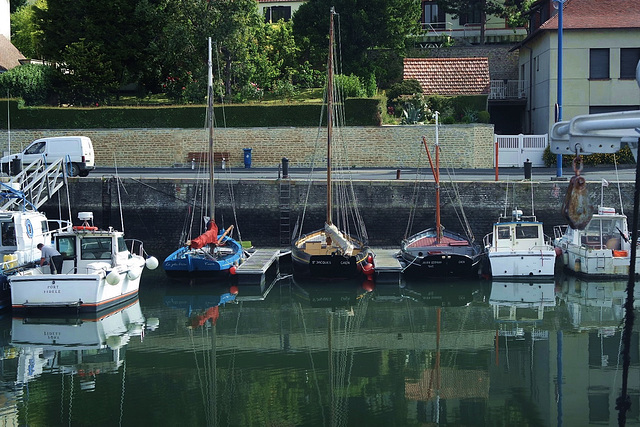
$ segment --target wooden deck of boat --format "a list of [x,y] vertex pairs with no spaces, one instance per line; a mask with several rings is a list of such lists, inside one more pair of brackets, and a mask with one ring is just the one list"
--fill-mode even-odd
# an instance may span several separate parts
[[237,268],[235,273],[238,278],[238,284],[264,284],[267,273],[273,266],[277,271],[277,261],[282,252],[277,249],[258,249],[245,261]]
[[373,249],[375,256],[375,261],[376,282],[381,283],[400,283],[400,278],[402,270],[402,266],[397,256],[399,250],[396,248],[387,249],[383,248]]

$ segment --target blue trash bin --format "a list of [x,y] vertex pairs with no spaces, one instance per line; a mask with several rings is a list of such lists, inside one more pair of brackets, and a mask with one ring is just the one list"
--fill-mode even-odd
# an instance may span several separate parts
[[249,168],[251,167],[252,159],[252,148],[245,148],[243,149],[244,153],[244,164],[245,168]]

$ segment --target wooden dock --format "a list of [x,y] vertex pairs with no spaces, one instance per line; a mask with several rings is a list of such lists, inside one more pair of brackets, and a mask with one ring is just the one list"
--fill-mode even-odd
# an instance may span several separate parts
[[235,273],[238,279],[238,285],[248,284],[253,285],[260,284],[262,287],[265,283],[267,275],[273,272],[277,275],[278,271],[278,259],[281,254],[280,250],[276,249],[258,249],[245,261],[237,268]]
[[375,279],[376,283],[391,284],[400,284],[401,280],[402,266],[397,256],[399,249],[395,248],[389,249],[377,248],[379,249],[372,249],[374,253],[375,274],[376,278]]

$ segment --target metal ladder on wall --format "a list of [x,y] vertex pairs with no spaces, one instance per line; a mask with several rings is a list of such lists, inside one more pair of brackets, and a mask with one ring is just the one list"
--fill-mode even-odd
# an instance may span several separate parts
[[279,178],[279,196],[280,218],[280,244],[285,245],[289,245],[291,242],[290,217],[291,212],[290,199],[290,178]]

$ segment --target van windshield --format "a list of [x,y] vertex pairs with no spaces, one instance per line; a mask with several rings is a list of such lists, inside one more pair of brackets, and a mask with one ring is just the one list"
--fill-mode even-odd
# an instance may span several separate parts
[[25,150],[24,154],[39,154],[44,152],[46,143],[44,141],[36,143],[35,143],[30,146]]

